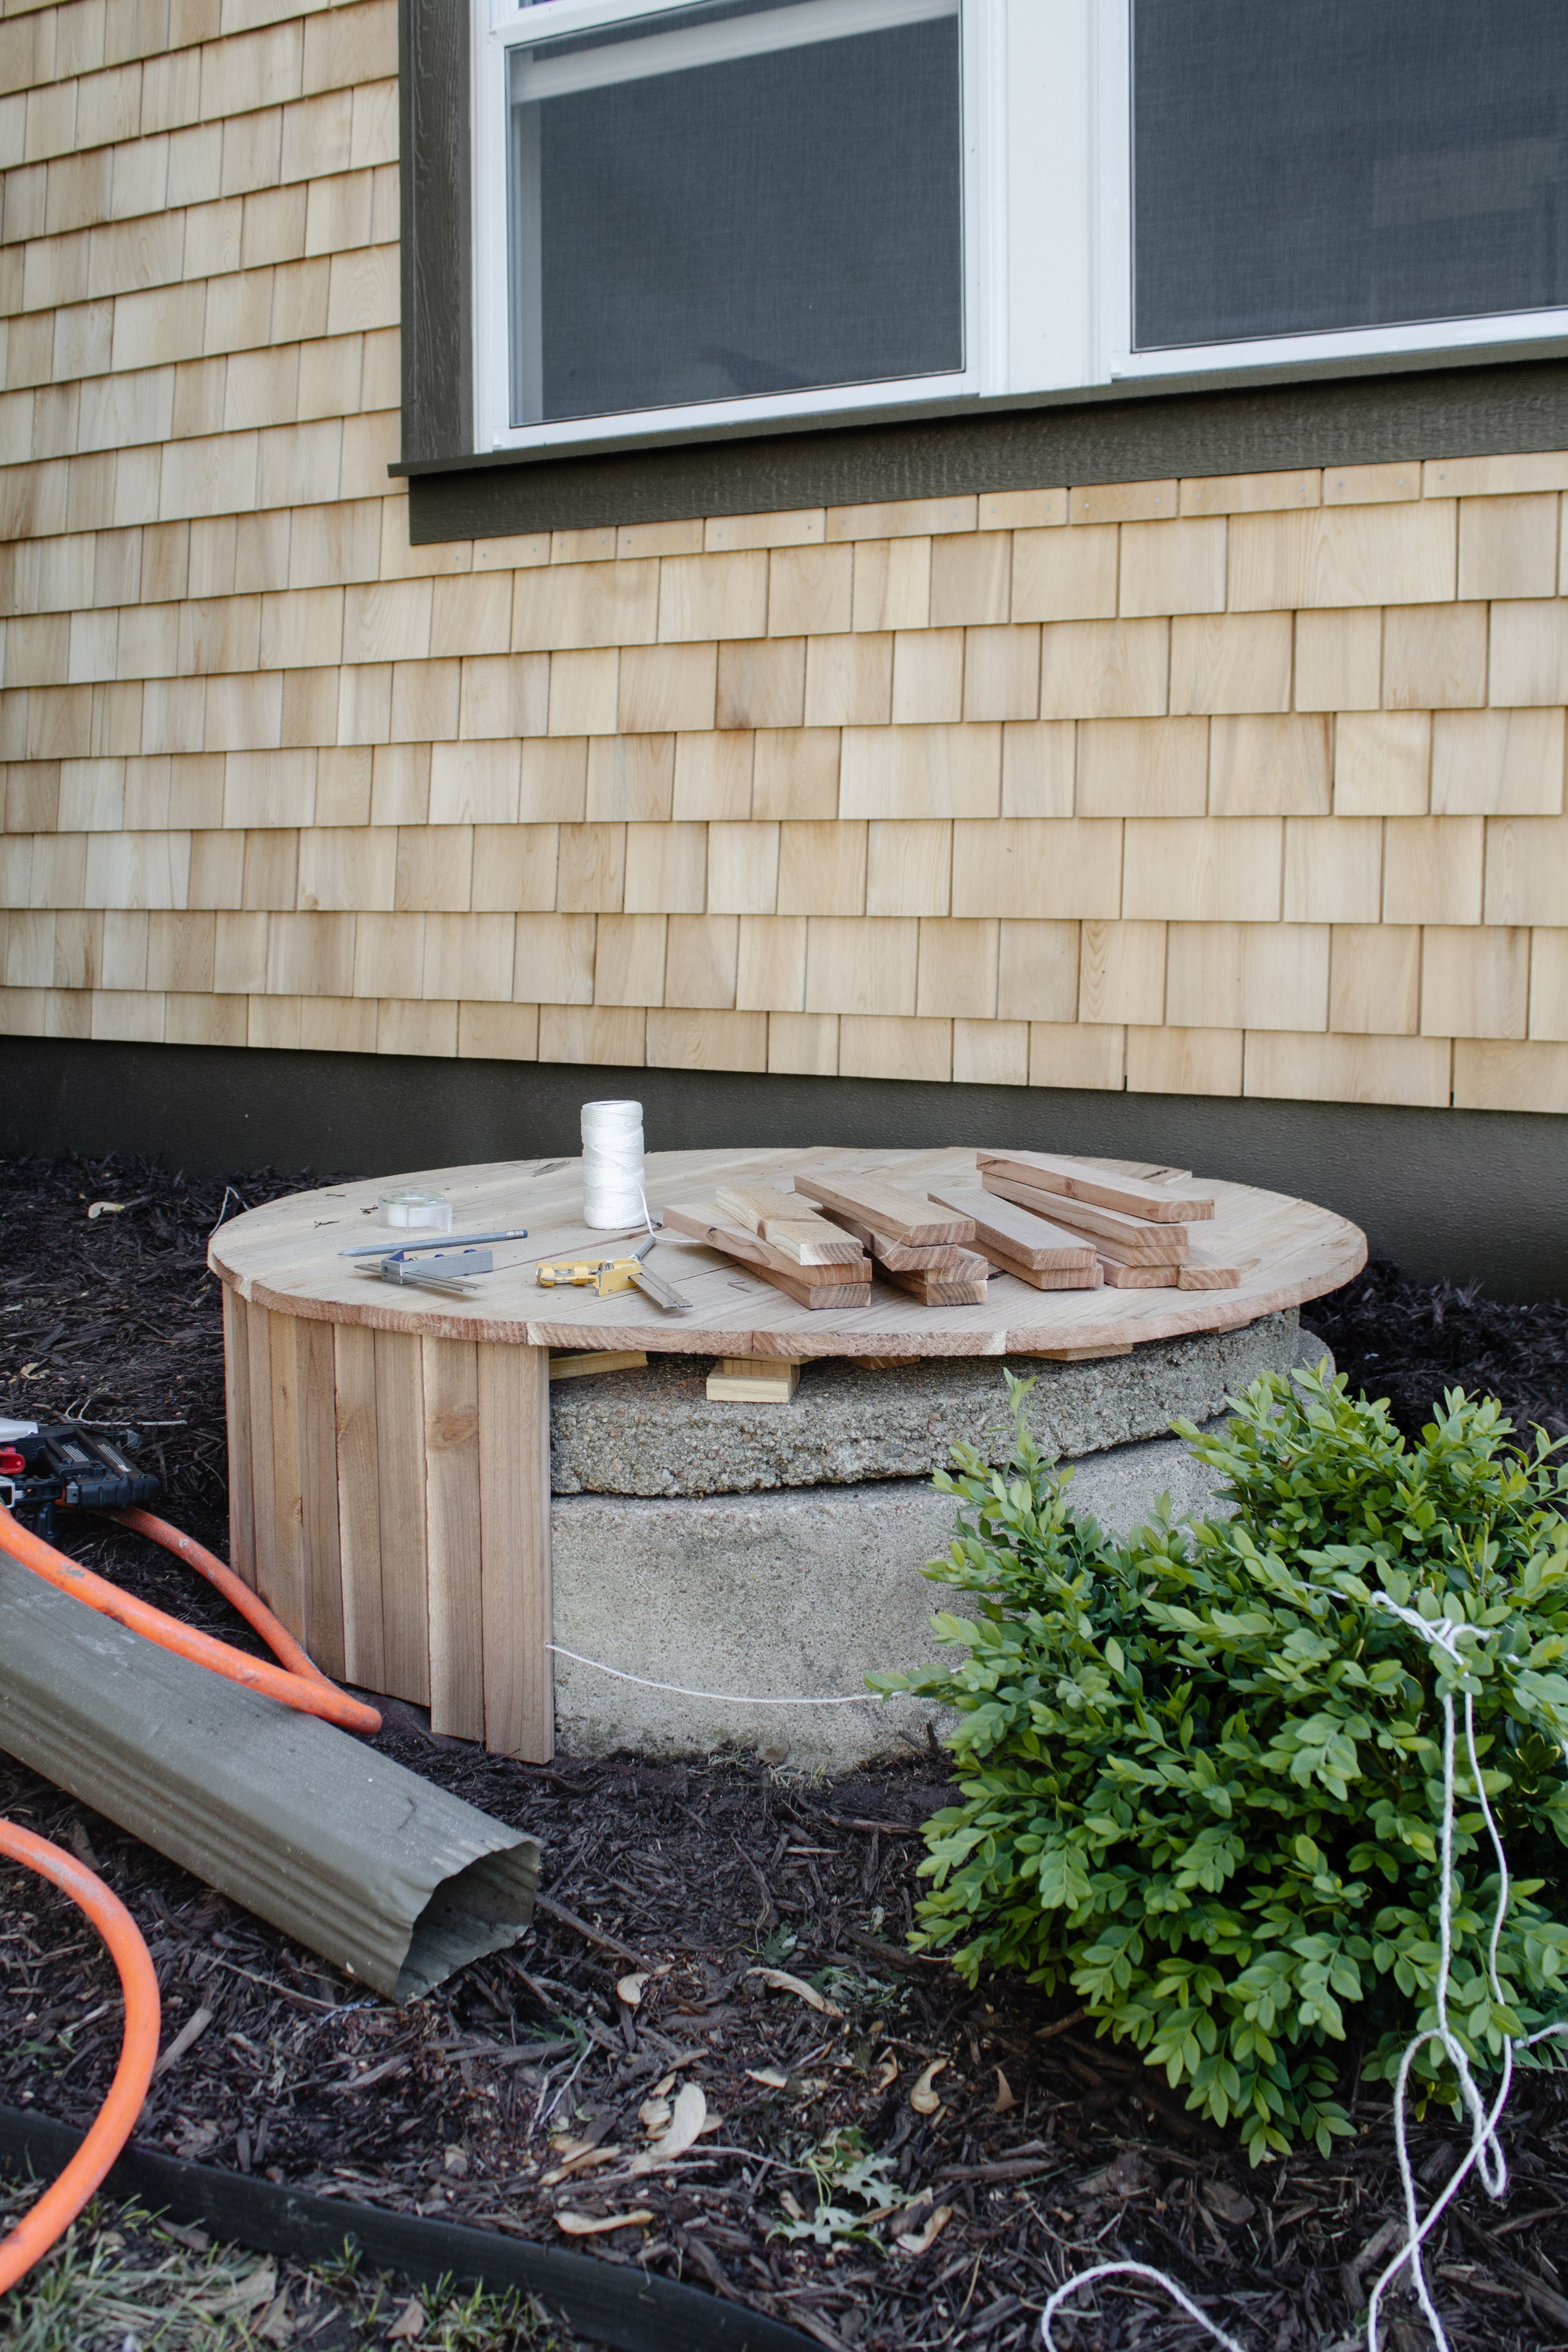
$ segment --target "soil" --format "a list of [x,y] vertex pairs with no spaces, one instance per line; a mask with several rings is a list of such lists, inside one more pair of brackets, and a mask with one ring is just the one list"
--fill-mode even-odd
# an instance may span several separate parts
[[[1044,2298],[1075,2271],[1122,2256],[1168,2267],[1221,2325],[1258,2352],[1352,2345],[1366,2290],[1394,2240],[1398,2196],[1384,2090],[1352,2095],[1355,2139],[1251,2171],[1231,2141],[1191,2116],[1158,2074],[1023,1985],[992,1979],[976,1990],[902,1948],[919,1891],[920,1822],[947,1797],[940,1749],[834,1784],[795,1772],[779,1750],[658,1767],[629,1755],[534,1769],[432,1733],[419,1710],[388,1701],[379,1748],[542,1842],[544,1903],[522,1942],[402,2010],[374,1997],[33,1775],[0,1758],[0,1811],[83,1853],[124,1899],[147,1935],[164,1990],[164,2038],[185,2045],[155,2083],[137,2136],[148,2145],[346,2199],[463,2221],[675,2275],[855,2352],[1034,2343]],[[136,1431],[164,1482],[166,1515],[220,1550],[225,1541],[221,1323],[205,1243],[218,1216],[313,1181],[268,1171],[224,1184],[111,1161],[0,1162],[0,1217],[11,1242],[0,1286],[0,1410]],[[1496,1391],[1521,1417],[1568,1427],[1568,1314],[1508,1307],[1375,1268],[1309,1315],[1347,1369],[1413,1425],[1452,1378]],[[1537,2074],[1517,2082],[1504,2129],[1514,2179],[1505,2215],[1468,2189],[1433,2243],[1431,2267],[1453,2343],[1514,2352],[1568,2344],[1568,2084]],[[79,1916],[36,1880],[0,1867],[0,2103],[85,2123],[106,2087],[119,2046],[113,1973]],[[190,1621],[247,1642],[219,1600],[174,1562],[107,1523],[78,1523],[62,1538],[74,1554]],[[1097,2292],[1058,2331],[1079,2352],[1161,2351],[1208,2340],[1159,2299],[1124,2283]],[[632,2169],[685,2084],[701,2090],[709,2128],[669,2168]],[[1414,2128],[1413,2155],[1427,2192],[1448,2174],[1459,2137],[1441,2116]],[[1413,2352],[1428,2339],[1406,2300],[1384,2339]],[[568,2235],[569,2217],[638,2216],[605,2233]],[[846,2176],[866,2154],[877,2158],[859,2197]],[[827,2207],[858,2216],[853,2234],[834,2233]]]

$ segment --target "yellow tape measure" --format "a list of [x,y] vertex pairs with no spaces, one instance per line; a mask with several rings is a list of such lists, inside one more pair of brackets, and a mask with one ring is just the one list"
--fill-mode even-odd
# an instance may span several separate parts
[[540,1286],[593,1286],[600,1296],[630,1288],[641,1268],[636,1256],[611,1259],[541,1264],[536,1270],[536,1281]]

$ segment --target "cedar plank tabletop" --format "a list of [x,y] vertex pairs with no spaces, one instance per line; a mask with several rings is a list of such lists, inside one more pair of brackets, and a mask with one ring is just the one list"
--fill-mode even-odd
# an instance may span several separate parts
[[[1120,1352],[1133,1343],[1242,1325],[1336,1288],[1357,1272],[1367,1256],[1364,1234],[1337,1213],[1291,1196],[1201,1176],[1195,1181],[1215,1196],[1215,1218],[1194,1228],[1205,1257],[1239,1268],[1239,1286],[1229,1290],[1114,1289],[1041,1292],[1004,1273],[990,1279],[984,1306],[928,1307],[877,1274],[866,1307],[808,1310],[733,1259],[693,1240],[661,1232],[650,1265],[693,1301],[693,1313],[668,1314],[636,1289],[600,1298],[590,1288],[540,1288],[533,1274],[539,1262],[616,1255],[645,1234],[595,1232],[581,1222],[582,1162],[574,1159],[519,1160],[415,1171],[306,1192],[237,1216],[218,1230],[208,1249],[211,1268],[247,1303],[290,1317],[437,1338],[568,1349],[620,1349],[795,1359],[872,1355],[946,1356]],[[878,1176],[913,1192],[978,1182],[973,1150],[812,1149],[651,1153],[645,1176],[650,1206],[710,1202],[720,1183],[788,1182],[797,1170]],[[379,1225],[377,1196],[395,1183],[441,1190],[453,1202],[453,1235],[526,1225],[527,1240],[495,1245],[496,1271],[477,1280],[471,1300],[391,1286],[337,1255],[351,1246],[436,1238]],[[1085,1160],[1124,1174],[1146,1163]]]

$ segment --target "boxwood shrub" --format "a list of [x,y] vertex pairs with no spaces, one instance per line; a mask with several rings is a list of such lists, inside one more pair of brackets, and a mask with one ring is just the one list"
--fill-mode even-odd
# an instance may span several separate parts
[[[1018,1437],[1005,1474],[965,1447],[936,1482],[962,1505],[951,1554],[926,1572],[965,1597],[934,1621],[944,1663],[874,1681],[957,1711],[950,1743],[963,1801],[929,1821],[916,1945],[947,1952],[968,1982],[997,1969],[1077,1997],[1103,2032],[1133,2044],[1215,2123],[1237,2125],[1256,2162],[1309,2136],[1325,2151],[1348,2125],[1342,2097],[1350,2067],[1387,2078],[1416,2026],[1435,2021],[1443,1685],[1472,1693],[1483,1771],[1514,1876],[1494,2001],[1485,1974],[1496,1869],[1460,1751],[1453,2021],[1475,2064],[1495,2065],[1504,2038],[1568,2012],[1568,1477],[1542,1436],[1521,1446],[1498,1405],[1452,1391],[1417,1444],[1324,1369],[1259,1379],[1217,1432],[1175,1427],[1216,1480],[1220,1507],[1186,1524],[1162,1513],[1124,1543],[1072,1509],[1070,1475],[1042,1459],[1021,1418],[1026,1383],[1008,1378]],[[1375,1593],[1462,1626],[1463,1678],[1371,1598]],[[1442,2061],[1428,2052],[1416,2089],[1451,2096]]]

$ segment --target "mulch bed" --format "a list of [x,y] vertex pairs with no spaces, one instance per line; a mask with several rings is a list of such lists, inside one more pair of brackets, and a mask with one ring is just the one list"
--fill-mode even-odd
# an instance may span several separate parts
[[[945,1796],[938,1750],[832,1785],[753,1755],[670,1767],[625,1756],[533,1769],[431,1734],[419,1710],[389,1702],[378,1748],[542,1841],[548,1904],[521,1944],[400,2011],[363,1991],[47,1784],[0,1759],[0,1810],[84,1853],[124,1898],[147,1934],[164,1990],[166,2039],[205,2021],[155,2084],[138,2135],[149,2144],[322,2192],[513,2232],[684,2278],[856,2352],[1032,2343],[1044,2297],[1075,2270],[1123,2254],[1170,2268],[1221,2323],[1261,2352],[1355,2342],[1355,2315],[1392,2242],[1397,2194],[1384,2090],[1355,2095],[1356,2140],[1254,2171],[1149,2070],[1022,1986],[989,1981],[973,1994],[943,1966],[906,1953],[923,1816]],[[218,1298],[203,1254],[226,1188],[121,1163],[0,1162],[0,1214],[12,1241],[0,1286],[0,1409],[138,1429],[164,1481],[168,1517],[223,1548],[223,1390]],[[1447,1381],[1493,1389],[1523,1418],[1568,1428],[1568,1318],[1561,1308],[1512,1309],[1375,1269],[1310,1315],[1346,1368],[1416,1424]],[[1506,2125],[1515,2184],[1505,2218],[1468,2190],[1432,2257],[1454,2343],[1518,2351],[1568,2343],[1568,2087],[1538,2074],[1519,2083]],[[107,2084],[119,2043],[112,1971],[76,1914],[32,1878],[0,1869],[0,2102],[85,2122]],[[245,1639],[207,1587],[120,1529],[78,1527],[68,1548],[189,1621]],[[1061,2336],[1082,2352],[1195,2346],[1205,2339],[1161,2303],[1113,2288]],[[630,2172],[649,2137],[643,2105],[699,2084],[714,2126],[670,2171]],[[818,2204],[890,2212],[837,2242],[781,2234]],[[1459,2137],[1445,2117],[1415,2127],[1415,2162],[1428,2189],[1447,2176]],[[636,2210],[650,2218],[600,2236],[563,2237],[561,2211],[598,2218]],[[235,1180],[247,1206],[306,1181],[270,1171]],[[1387,2333],[1397,2352],[1428,2340],[1405,2303]],[[860,2151],[882,2158],[866,2198],[843,2184]],[[636,2010],[616,1990],[632,1969],[649,1979]],[[806,1979],[822,2008],[758,1971]],[[95,1199],[128,1204],[89,1220]]]

